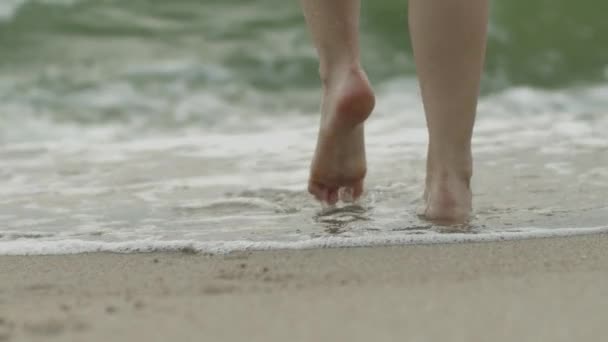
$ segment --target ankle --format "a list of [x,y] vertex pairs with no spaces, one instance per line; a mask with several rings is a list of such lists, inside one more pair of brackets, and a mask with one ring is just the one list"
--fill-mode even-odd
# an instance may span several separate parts
[[440,153],[429,151],[427,162],[427,185],[432,184],[443,184],[457,182],[465,185],[467,189],[470,188],[470,182],[473,173],[472,158],[470,151],[465,153],[461,151]]
[[359,62],[357,61],[353,61],[351,62],[344,62],[328,64],[324,63],[320,63],[319,72],[320,78],[324,89],[329,90],[342,83],[345,78],[352,76],[359,78],[363,78],[365,74]]

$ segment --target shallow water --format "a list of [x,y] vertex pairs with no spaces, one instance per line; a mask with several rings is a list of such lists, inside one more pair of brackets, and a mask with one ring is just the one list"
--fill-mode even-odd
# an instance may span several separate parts
[[[561,55],[570,75],[531,73],[527,80],[515,70],[507,80],[502,73],[517,64],[519,56],[502,55],[503,61],[491,56],[475,134],[475,216],[470,225],[446,228],[430,225],[415,216],[422,191],[426,134],[422,110],[406,49],[394,48],[392,38],[376,39],[387,35],[375,16],[397,5],[384,0],[369,8],[364,19],[364,42],[373,47],[366,55],[379,104],[367,127],[369,173],[366,194],[359,204],[324,210],[305,192],[308,164],[314,147],[318,116],[314,53],[307,39],[297,8],[288,6],[269,15],[263,9],[276,7],[276,1],[261,1],[255,7],[248,2],[180,1],[169,3],[137,1],[49,1],[6,1],[0,9],[0,59],[0,254],[72,253],[91,251],[195,250],[213,252],[253,249],[499,240],[608,231],[608,114],[608,83],[600,75],[606,67],[597,62],[573,73],[566,54]],[[508,8],[496,13],[492,30],[512,32],[503,24]],[[395,58],[389,63],[372,63],[387,54]],[[398,76],[385,70],[386,64],[404,73]],[[580,82],[580,77],[593,68],[593,75]],[[498,45],[494,32],[490,44]]]

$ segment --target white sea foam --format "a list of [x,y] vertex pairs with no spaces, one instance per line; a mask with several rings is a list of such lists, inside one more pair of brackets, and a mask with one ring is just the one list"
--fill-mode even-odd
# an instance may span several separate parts
[[35,2],[51,4],[56,5],[71,5],[77,2],[79,0],[2,0],[0,3],[0,22],[5,21],[12,19],[19,9],[22,6],[28,2]]
[[3,0],[0,4],[0,21],[3,21],[11,19],[20,6],[28,0]]
[[245,240],[215,241],[175,240],[170,241],[138,240],[119,242],[86,241],[78,240],[44,241],[26,241],[20,240],[8,242],[0,242],[0,255],[57,255],[102,252],[126,253],[169,252],[188,252],[221,254],[244,251],[285,250],[298,250],[305,249],[328,248],[367,247],[398,245],[468,243],[517,240],[533,238],[566,237],[571,236],[608,233],[608,226],[601,227],[585,227],[554,229],[542,229],[530,227],[521,228],[522,232],[510,232],[475,234],[475,235],[463,233],[437,234],[425,236],[413,235],[389,235],[377,234],[366,236],[348,238],[336,237],[326,237],[295,241],[251,241]]
[[[414,214],[424,182],[424,160],[427,139],[424,114],[412,79],[386,83],[378,88],[378,107],[366,126],[369,169],[366,198],[360,206],[324,214],[306,192],[307,171],[316,136],[317,115],[297,107],[286,112],[280,107],[263,111],[260,103],[219,100],[211,103],[194,101],[194,95],[182,97],[190,106],[200,105],[201,116],[223,113],[211,127],[197,121],[183,123],[168,110],[168,121],[172,127],[140,132],[141,122],[84,123],[56,120],[47,115],[15,110],[8,116],[10,131],[21,136],[0,146],[0,254],[58,254],[102,251],[121,252],[191,250],[219,253],[242,250],[287,249],[502,240],[605,232],[608,215],[604,195],[608,189],[606,146],[608,119],[595,110],[607,88],[550,92],[524,88],[511,89],[482,99],[474,141],[476,160],[475,196],[477,213],[471,232],[447,232],[420,221]],[[120,87],[109,86],[96,106],[120,105]],[[45,137],[27,136],[35,126]],[[145,97],[128,91],[126,99]],[[158,119],[135,115],[141,121]]]

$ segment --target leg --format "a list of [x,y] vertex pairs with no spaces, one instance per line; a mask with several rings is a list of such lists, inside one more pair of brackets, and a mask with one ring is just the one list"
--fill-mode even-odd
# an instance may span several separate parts
[[466,221],[470,215],[472,198],[470,187],[470,180],[472,173],[471,141],[483,62],[484,58],[488,15],[488,0],[409,0],[409,22],[415,59],[427,121],[429,136],[425,198],[426,206],[423,214],[427,219],[447,223],[458,223]]
[[318,200],[332,204],[338,201],[338,189],[344,188],[350,191],[355,199],[361,195],[366,168],[363,123],[371,113],[374,105],[374,96],[366,76],[360,65],[358,35],[359,0],[301,0],[303,11],[320,59],[320,73],[323,89],[320,126],[316,150],[312,162],[308,189]]

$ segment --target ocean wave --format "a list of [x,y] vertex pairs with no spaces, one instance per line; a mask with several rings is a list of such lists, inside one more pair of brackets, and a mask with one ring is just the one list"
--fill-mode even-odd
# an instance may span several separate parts
[[3,0],[0,3],[0,22],[6,22],[12,20],[18,12],[20,8],[28,3],[37,3],[51,5],[69,6],[75,4],[80,0]]
[[29,0],[5,0],[0,3],[0,22],[4,21],[8,21],[12,19],[19,8],[21,6],[26,2]]
[[[27,90],[9,89],[8,83],[0,83],[0,110],[3,114],[4,124],[0,126],[0,142],[24,143],[38,141],[71,140],[75,138],[81,141],[108,141],[130,137],[155,133],[170,134],[181,131],[194,133],[215,132],[246,132],[256,127],[261,128],[279,118],[284,122],[292,122],[295,126],[302,117],[317,116],[317,92],[294,88],[272,93],[251,89],[237,97],[227,94],[216,88],[187,89],[175,90],[175,82],[160,83],[151,88],[139,87],[127,79],[114,82],[102,81],[99,85],[83,89],[48,91],[33,86]],[[519,121],[535,128],[535,123],[548,117],[560,117],[564,124],[589,124],[593,122],[600,126],[605,121],[600,114],[608,107],[608,85],[596,85],[595,86],[553,90],[524,87],[513,87],[482,97],[479,106],[479,117],[493,120],[494,124]],[[376,112],[399,112],[412,117],[419,117],[420,103],[414,78],[401,78],[380,83],[377,87],[378,105]],[[138,75],[144,72],[156,73],[150,65],[149,70],[142,68]],[[173,72],[161,67],[158,72]]]
[[[280,89],[286,84],[310,87],[318,84],[316,57],[297,3],[284,3],[278,0],[207,2],[189,0],[159,1],[3,0],[0,6],[0,18],[4,18],[4,34],[0,34],[0,47],[5,53],[3,63],[27,64],[31,70],[33,62],[59,65],[63,63],[66,68],[78,63],[91,64],[109,63],[109,69],[125,63],[147,61],[163,54],[174,54],[181,58],[197,56],[210,65],[219,65],[237,78],[257,88]],[[608,2],[596,0],[577,2],[556,0],[546,7],[546,1],[513,0],[493,3],[490,23],[484,92],[522,84],[554,88],[605,81],[608,56],[607,23],[603,15],[608,9]],[[412,76],[415,70],[405,27],[406,3],[398,0],[363,2],[361,36],[363,61],[372,79],[392,78],[396,70]],[[5,22],[14,18],[16,13],[20,14],[13,26]],[[43,56],[41,61],[34,56]]]

